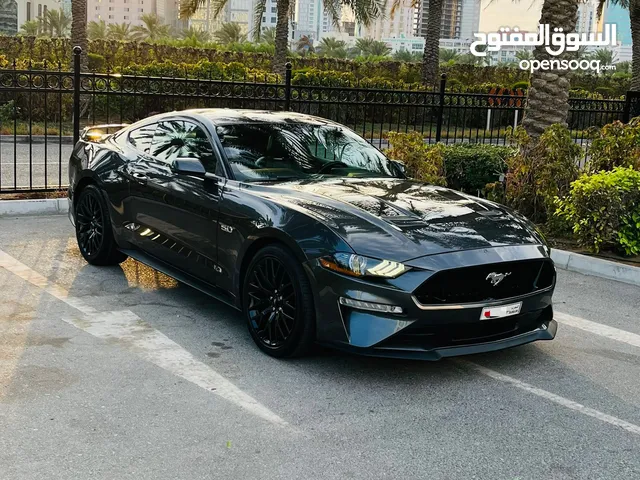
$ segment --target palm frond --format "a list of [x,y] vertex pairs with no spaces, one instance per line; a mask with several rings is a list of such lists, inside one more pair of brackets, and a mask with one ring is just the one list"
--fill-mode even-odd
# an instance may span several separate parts
[[259,40],[261,33],[261,26],[262,18],[266,10],[266,0],[258,0],[255,5],[254,10],[254,23],[253,32],[252,36],[255,41]]

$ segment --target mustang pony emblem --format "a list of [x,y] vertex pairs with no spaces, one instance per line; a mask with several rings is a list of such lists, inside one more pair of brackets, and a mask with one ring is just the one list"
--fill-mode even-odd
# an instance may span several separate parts
[[487,280],[491,282],[492,286],[496,286],[501,282],[508,276],[512,273],[510,272],[506,273],[502,273],[490,272],[486,278],[486,280]]

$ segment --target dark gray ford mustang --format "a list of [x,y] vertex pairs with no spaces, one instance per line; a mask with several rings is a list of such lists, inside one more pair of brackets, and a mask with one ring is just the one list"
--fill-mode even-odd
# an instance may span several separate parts
[[323,119],[294,113],[217,109],[203,109],[161,114],[128,126],[102,126],[85,129],[70,158],[70,213],[82,255],[92,265],[113,265],[132,257],[241,310],[255,343],[266,353],[278,357],[301,355],[315,342],[369,355],[430,359],[496,350],[554,337],[557,325],[553,319],[552,298],[556,275],[549,248],[534,226],[522,217],[492,202],[406,179],[401,163],[392,161],[346,127]]

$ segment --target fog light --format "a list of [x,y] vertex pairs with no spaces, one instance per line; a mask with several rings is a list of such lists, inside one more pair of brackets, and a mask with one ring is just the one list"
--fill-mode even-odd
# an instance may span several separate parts
[[367,302],[340,297],[339,302],[342,305],[353,308],[363,310],[379,312],[383,313],[402,314],[403,312],[402,307],[398,306]]

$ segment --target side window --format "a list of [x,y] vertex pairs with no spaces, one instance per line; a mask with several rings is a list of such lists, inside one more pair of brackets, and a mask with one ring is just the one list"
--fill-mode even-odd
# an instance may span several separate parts
[[145,153],[149,153],[156,128],[158,124],[154,123],[140,127],[131,131],[128,137],[129,143],[137,149]]
[[172,120],[159,123],[153,136],[153,140],[150,153],[159,160],[163,162],[170,163],[179,158],[194,158],[200,160],[207,172],[216,173],[217,159],[210,142],[204,130],[196,124],[188,121],[180,120]]

